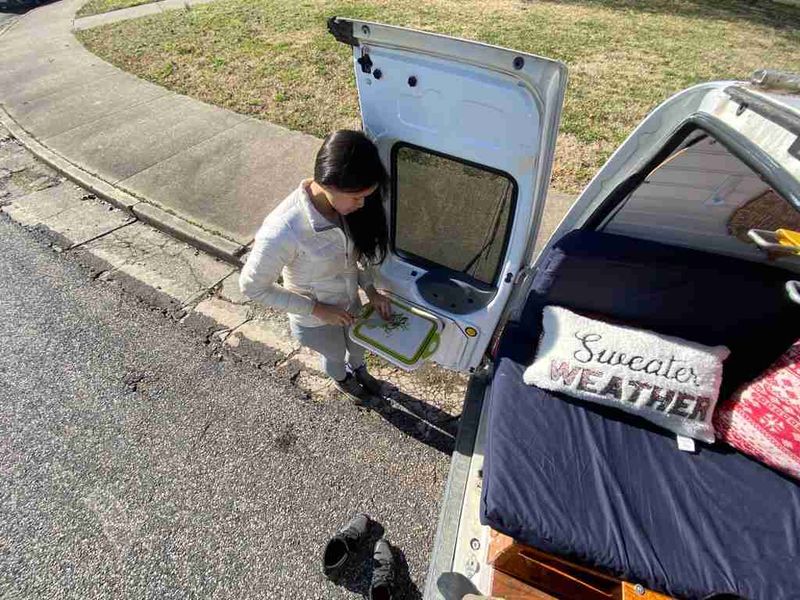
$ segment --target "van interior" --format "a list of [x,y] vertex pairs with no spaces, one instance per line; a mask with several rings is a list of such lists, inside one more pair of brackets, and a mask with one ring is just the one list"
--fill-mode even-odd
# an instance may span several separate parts
[[800,486],[797,481],[722,444],[699,444],[694,452],[679,451],[674,435],[636,416],[524,384],[522,374],[535,357],[544,306],[555,305],[588,316],[709,345],[725,345],[732,351],[724,364],[719,403],[762,372],[800,338],[800,308],[787,293],[787,283],[797,278],[799,248],[772,243],[777,229],[800,230],[800,213],[727,148],[699,129],[687,137],[594,225],[565,234],[542,255],[521,316],[505,328],[496,352],[492,384],[485,399],[477,446],[484,448],[479,519],[492,530],[488,561],[493,565],[492,596],[513,598],[604,598],[641,597],[709,598],[727,594],[745,598],[792,598],[800,588]]

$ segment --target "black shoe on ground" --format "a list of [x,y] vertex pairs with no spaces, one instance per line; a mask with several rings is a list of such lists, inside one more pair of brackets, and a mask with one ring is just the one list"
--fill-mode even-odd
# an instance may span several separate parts
[[352,556],[358,552],[359,546],[366,541],[370,525],[370,518],[362,512],[356,515],[333,536],[326,545],[323,554],[323,573],[330,578],[336,578],[344,569]]
[[354,375],[348,373],[342,381],[333,380],[335,388],[351,399],[358,403],[363,402],[366,396],[365,391]]
[[393,600],[392,590],[395,578],[395,570],[394,559],[390,545],[385,539],[381,539],[376,542],[373,555],[373,571],[369,597],[372,600]]
[[367,370],[366,366],[363,365],[352,371],[355,378],[365,391],[375,396],[383,397],[384,393],[384,382],[373,377]]

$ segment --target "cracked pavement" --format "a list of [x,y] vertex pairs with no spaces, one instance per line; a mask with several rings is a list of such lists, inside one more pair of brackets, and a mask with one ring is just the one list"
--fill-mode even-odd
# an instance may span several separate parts
[[[260,369],[223,351],[212,333],[204,337],[127,291],[118,275],[134,258],[111,270],[84,268],[80,253],[64,251],[41,226],[22,227],[0,213],[0,431],[0,598],[354,598],[366,592],[368,569],[360,565],[338,586],[324,579],[318,566],[323,542],[355,511],[365,511],[381,523],[400,560],[400,598],[420,598],[450,457],[433,443],[422,443],[384,413],[360,409],[338,398],[317,398],[292,385],[299,373],[265,360]],[[75,224],[84,248],[101,243],[143,226],[70,185],[7,141],[0,141],[0,204],[66,189],[81,202],[77,216],[108,210],[113,232],[93,239],[86,223]],[[188,270],[196,285],[218,289],[223,296],[228,280],[210,261],[210,273]]]

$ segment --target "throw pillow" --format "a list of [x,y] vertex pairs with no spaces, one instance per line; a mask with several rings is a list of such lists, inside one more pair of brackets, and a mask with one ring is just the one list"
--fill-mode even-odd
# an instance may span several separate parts
[[709,443],[715,442],[712,419],[722,377],[722,362],[730,353],[725,346],[711,347],[631,327],[611,324],[579,315],[561,307],[549,306],[543,310],[543,332],[535,360],[523,375],[525,383],[593,402],[618,408],[640,416],[675,433]]
[[721,404],[714,417],[718,438],[754,458],[795,478],[800,479],[800,339],[766,371],[755,380],[742,386],[733,396]]

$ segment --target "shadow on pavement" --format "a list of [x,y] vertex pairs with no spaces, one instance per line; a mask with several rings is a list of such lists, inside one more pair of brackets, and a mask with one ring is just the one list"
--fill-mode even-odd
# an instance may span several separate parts
[[437,408],[396,390],[386,398],[380,398],[372,396],[362,402],[360,406],[374,411],[392,425],[404,433],[433,448],[448,455],[452,455],[455,445],[455,432],[458,426],[458,417],[454,417]]
[[391,400],[399,404],[406,410],[421,419],[433,425],[438,429],[453,437],[457,435],[459,416],[454,416],[442,410],[437,407],[395,389],[390,395]]
[[408,600],[422,600],[422,595],[420,591],[411,579],[408,564],[405,555],[401,549],[392,545],[392,549],[395,560],[396,574],[394,598]]

